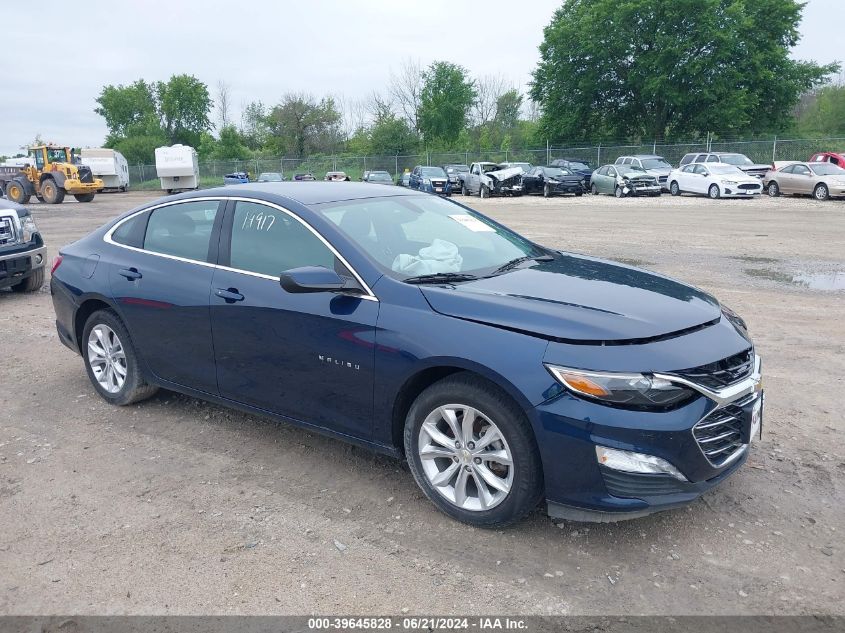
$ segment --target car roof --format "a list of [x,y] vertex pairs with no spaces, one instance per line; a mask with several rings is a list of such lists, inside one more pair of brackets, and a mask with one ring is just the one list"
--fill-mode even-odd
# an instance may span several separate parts
[[359,182],[329,183],[324,181],[307,181],[305,182],[274,182],[252,183],[211,188],[180,195],[180,198],[189,199],[195,197],[218,196],[247,197],[252,194],[263,199],[269,199],[280,197],[295,201],[307,206],[309,205],[346,200],[399,196],[416,196],[427,195],[414,190],[410,190],[399,187],[386,187],[382,185]]

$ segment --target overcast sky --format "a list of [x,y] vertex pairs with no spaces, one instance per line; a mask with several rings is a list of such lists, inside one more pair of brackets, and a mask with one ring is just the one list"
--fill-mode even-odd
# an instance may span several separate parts
[[[410,57],[425,65],[436,59],[453,61],[467,67],[473,75],[502,74],[519,87],[524,87],[537,61],[542,32],[561,0],[531,0],[517,4],[510,0],[483,0],[477,3],[451,0],[400,1],[390,0],[315,0],[288,2],[183,0],[128,2],[89,0],[81,4],[46,0],[35,13],[50,14],[49,7],[55,5],[54,19],[38,19],[29,2],[4,3],[0,100],[0,154],[13,154],[40,133],[43,139],[70,146],[99,146],[107,133],[103,119],[92,111],[103,84],[127,84],[137,79],[165,80],[174,74],[189,72],[208,84],[213,95],[218,79],[229,83],[237,121],[241,105],[255,99],[274,105],[286,91],[305,91],[320,96],[328,93],[358,100],[384,88],[391,70]],[[828,62],[836,60],[845,16],[845,0],[809,0],[801,27],[802,39],[794,53],[795,58]]]

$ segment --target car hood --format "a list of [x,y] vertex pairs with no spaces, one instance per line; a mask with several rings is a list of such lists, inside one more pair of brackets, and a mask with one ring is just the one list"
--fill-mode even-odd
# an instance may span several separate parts
[[499,181],[502,181],[515,176],[524,174],[523,169],[516,167],[494,171],[488,172],[485,175]]
[[441,314],[523,332],[549,339],[582,343],[617,343],[663,337],[711,323],[720,318],[720,306],[713,297],[697,289],[666,277],[628,266],[584,256],[561,253],[553,261],[543,262],[492,277],[450,285],[420,287],[433,310]]
[[650,171],[645,171],[635,170],[627,171],[617,170],[622,177],[626,177],[630,179],[647,178],[652,180],[656,178],[655,174]]

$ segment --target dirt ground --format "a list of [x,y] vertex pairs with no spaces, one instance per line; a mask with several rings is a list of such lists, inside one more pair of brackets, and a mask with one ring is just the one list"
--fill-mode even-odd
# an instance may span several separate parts
[[[767,407],[763,437],[740,472],[690,507],[619,524],[555,524],[540,510],[512,529],[486,532],[456,523],[434,510],[401,463],[330,439],[167,392],[128,409],[108,406],[95,395],[79,358],[58,343],[48,286],[32,296],[0,292],[0,614],[260,614],[492,614],[844,614],[845,552],[845,441],[842,410],[845,387],[845,291],[813,289],[840,284],[845,276],[845,201],[818,203],[809,199],[707,200],[688,197],[632,200],[584,198],[469,200],[470,204],[546,245],[626,261],[702,286],[745,317],[764,360]],[[100,195],[92,204],[31,205],[53,257],[59,249],[122,211],[153,197],[147,193]]]

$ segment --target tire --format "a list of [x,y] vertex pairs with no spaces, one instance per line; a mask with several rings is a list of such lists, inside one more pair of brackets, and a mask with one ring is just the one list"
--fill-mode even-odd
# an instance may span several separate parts
[[482,184],[479,188],[479,197],[483,199],[488,198],[489,198],[489,190],[486,186]]
[[583,194],[583,192],[575,192],[575,194],[573,194],[577,197],[581,197]]
[[708,195],[710,199],[716,199],[720,198],[720,191],[718,185],[712,184],[708,190]]
[[829,199],[829,190],[827,186],[823,183],[819,183],[813,190],[813,195],[816,200],[823,201]]
[[79,202],[85,203],[93,201],[95,197],[95,193],[89,193],[85,194],[74,194],[74,198]]
[[[159,388],[149,384],[143,379],[137,354],[128,332],[122,322],[112,310],[100,310],[91,315],[84,326],[82,340],[82,354],[88,376],[99,395],[110,404],[122,406],[150,398]],[[112,387],[116,387],[119,382],[118,374],[114,372],[110,375],[117,377],[110,382],[105,363],[97,369],[102,372],[99,379],[92,367],[92,356],[96,356],[88,340],[92,340],[96,348],[96,340],[105,340],[109,344],[100,344],[100,350],[106,352],[111,348],[111,355],[120,354],[117,347],[122,351],[122,359],[118,356],[113,356],[112,366],[125,372],[122,384],[114,390],[107,389],[99,380],[103,379]],[[93,333],[96,327],[100,330],[100,337]],[[119,346],[115,346],[112,336],[116,337]],[[98,355],[105,358],[105,354]]]
[[617,185],[614,191],[614,194],[616,198],[623,198],[625,195],[623,191],[621,186]]
[[543,196],[546,198],[552,197],[552,193],[548,184],[544,184],[543,191]]
[[41,289],[44,283],[45,277],[45,268],[42,266],[25,279],[17,284],[11,287],[14,292],[35,292]]
[[767,188],[768,195],[771,197],[777,197],[780,195],[779,184],[775,181],[771,181]]
[[5,195],[7,199],[18,204],[27,204],[30,199],[30,194],[27,194],[23,186],[20,182],[12,180],[6,184]]
[[[443,512],[456,520],[481,528],[500,528],[519,521],[537,506],[543,495],[542,473],[538,451],[532,430],[523,412],[513,400],[496,386],[477,376],[462,372],[448,377],[432,385],[420,394],[411,407],[405,422],[404,444],[409,466],[417,483],[429,499]],[[460,449],[453,446],[454,428],[463,433],[459,425],[463,418],[455,415],[456,427],[451,427],[440,411],[449,404],[453,412],[462,413],[472,409],[476,422],[470,430],[472,438],[479,443],[486,437],[480,431],[496,428],[499,436],[490,445],[476,449],[462,436]],[[438,429],[445,445],[434,440],[422,427]],[[478,456],[491,455],[494,450],[496,455],[510,459],[510,466],[496,460],[488,460]],[[466,483],[463,487],[465,500],[461,504],[457,491],[462,478]],[[452,471],[439,486],[431,480],[444,474],[447,470]],[[440,454],[422,462],[421,450]],[[495,478],[495,485],[486,483],[491,476]]]
[[462,182],[461,185],[461,195],[465,196],[469,196],[469,193],[464,182]]
[[592,184],[591,187],[591,194],[594,195],[598,195],[598,193],[599,193],[595,184]]
[[672,181],[670,185],[670,192],[672,196],[680,196],[681,193],[679,185],[676,181]]
[[41,183],[40,192],[46,204],[59,204],[63,202],[65,194],[65,190],[58,186],[53,178],[47,178]]

